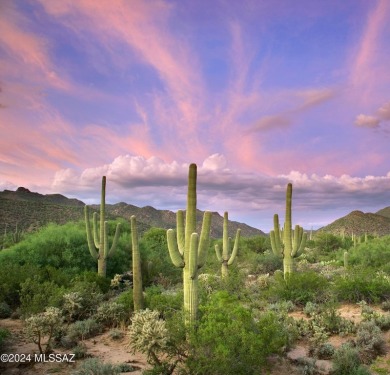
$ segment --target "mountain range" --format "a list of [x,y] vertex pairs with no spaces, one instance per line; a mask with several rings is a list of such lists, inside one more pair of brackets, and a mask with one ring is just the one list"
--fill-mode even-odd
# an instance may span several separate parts
[[[71,199],[59,194],[48,194],[44,195],[36,192],[32,192],[22,186],[15,191],[5,190],[0,193],[0,233],[11,232],[16,229],[31,232],[50,222],[63,224],[69,221],[77,221],[85,219],[83,210],[85,203],[77,199]],[[386,235],[390,234],[390,206],[373,213],[366,213],[356,210],[324,227],[318,230],[334,234],[361,235],[366,234]],[[106,204],[106,217],[111,220],[120,217],[128,220],[134,214],[137,218],[141,232],[151,227],[157,227],[167,229],[176,227],[176,213],[168,210],[159,210],[150,206],[140,207],[122,202],[114,204]],[[228,227],[230,235],[234,236],[237,229],[241,229],[242,236],[248,237],[258,235],[266,235],[261,229],[254,228],[246,224],[233,221],[229,221]],[[217,212],[212,212],[212,218],[211,237],[216,238],[222,238],[223,217]],[[201,225],[203,212],[198,210],[197,215],[197,223]],[[92,210],[99,211],[99,205],[92,205]]]
[[[48,223],[53,222],[59,224],[64,224],[69,221],[75,221],[84,220],[84,209],[85,203],[76,199],[70,199],[60,194],[49,194],[45,195],[30,191],[24,187],[20,187],[15,191],[5,190],[0,193],[0,233],[4,233],[6,230],[10,232],[16,229],[31,232]],[[168,210],[158,210],[150,206],[142,207],[142,208],[122,202],[115,204],[106,204],[106,217],[111,220],[120,217],[129,220],[132,215],[136,216],[141,232],[151,227],[155,227],[167,229],[176,227],[176,213]],[[239,227],[241,230],[241,235],[247,237],[265,234],[260,230],[252,227],[246,224],[233,221],[229,221],[228,226],[229,233],[234,236]],[[211,236],[214,238],[222,238],[223,217],[218,212],[213,212],[211,223]],[[197,212],[197,221],[199,226],[201,225],[203,212],[199,210]],[[91,205],[92,210],[99,211],[99,205]]]

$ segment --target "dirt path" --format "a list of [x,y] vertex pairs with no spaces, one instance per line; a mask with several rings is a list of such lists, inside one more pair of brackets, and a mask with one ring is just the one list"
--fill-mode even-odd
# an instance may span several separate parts
[[[128,346],[128,339],[126,335],[122,338],[118,340],[111,339],[108,332],[106,332],[84,341],[87,348],[87,353],[94,358],[98,358],[106,363],[118,364],[127,363],[139,369],[127,374],[140,375],[144,369],[148,367],[145,355],[139,353],[133,354]],[[6,363],[0,362],[0,374],[5,375],[41,375],[48,374],[71,375],[82,362],[83,358],[71,363],[48,362],[44,363]],[[3,351],[5,353],[33,355],[38,353],[37,345],[28,342],[23,332],[23,322],[19,320],[4,319],[0,321],[0,328],[6,328],[11,332],[11,336],[6,346]],[[53,353],[66,354],[72,353],[72,350],[64,350],[60,348],[56,348]]]

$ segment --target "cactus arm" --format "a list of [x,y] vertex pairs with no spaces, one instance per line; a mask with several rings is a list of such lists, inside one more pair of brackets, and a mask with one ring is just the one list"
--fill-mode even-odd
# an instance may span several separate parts
[[283,231],[284,230],[280,231],[280,227],[278,214],[275,214],[274,217],[274,224],[275,240],[275,244],[277,249],[280,249],[278,250],[281,254],[282,245],[281,247],[281,239],[283,236]]
[[121,223],[118,223],[116,227],[115,233],[114,237],[113,242],[110,249],[108,253],[108,257],[110,257],[114,254],[117,247],[118,242],[119,238]]
[[304,232],[302,236],[302,239],[299,247],[297,253],[297,255],[300,255],[304,249],[306,245],[307,239],[308,237],[306,232]]
[[85,217],[86,229],[88,246],[90,253],[93,259],[97,260],[98,258],[98,252],[97,252],[93,242],[92,233],[90,222],[89,213],[89,209],[87,205],[85,205],[84,209]]
[[273,219],[274,229],[270,231],[270,233],[271,247],[274,254],[278,256],[283,256],[282,252],[281,239],[281,234],[279,222],[279,218],[277,214],[275,214]]
[[193,233],[191,236],[190,248],[189,265],[189,278],[193,280],[197,276],[198,264],[198,250],[199,236],[197,233]]
[[185,243],[185,238],[184,219],[184,214],[183,210],[178,210],[177,215],[177,238],[178,248],[181,255],[185,254],[184,253]]
[[228,266],[232,264],[233,264],[234,261],[237,255],[238,251],[238,245],[239,243],[241,230],[239,229],[237,229],[236,236],[232,253],[228,262]]
[[183,268],[185,266],[182,255],[181,255],[177,245],[175,234],[173,229],[169,229],[167,232],[167,240],[170,258],[171,258],[172,262],[175,266],[179,268]]
[[218,244],[215,244],[215,250],[218,261],[221,262],[223,261],[220,248]]
[[201,232],[199,241],[198,252],[198,268],[201,268],[205,263],[206,262],[207,254],[209,246],[210,233],[211,223],[211,212],[207,211],[204,213]]
[[224,212],[223,227],[223,242],[222,257],[224,261],[227,261],[229,257],[230,247],[230,241],[228,235],[228,212]]
[[275,232],[276,231],[272,230],[270,232],[270,238],[271,246],[272,250],[275,255],[279,255],[277,245],[276,247]]
[[98,230],[97,217],[98,216],[97,212],[94,212],[93,215],[92,224],[93,222],[93,236],[94,244],[97,249],[99,249],[100,245],[99,234]]

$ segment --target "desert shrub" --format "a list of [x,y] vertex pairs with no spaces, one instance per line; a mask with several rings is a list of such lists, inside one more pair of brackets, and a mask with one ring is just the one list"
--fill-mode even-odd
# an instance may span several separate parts
[[269,291],[269,295],[271,299],[277,299],[290,300],[296,305],[304,306],[308,302],[325,302],[329,297],[328,292],[329,288],[327,280],[321,275],[312,271],[308,272],[292,273],[288,278],[288,280],[284,280],[283,275],[284,274],[278,273],[274,276],[274,281],[271,285]]
[[[77,297],[77,302],[78,306],[74,310],[72,316],[72,320],[82,320],[86,319],[91,316],[96,312],[97,308],[103,299],[103,295],[99,287],[95,282],[79,281],[75,281],[73,286],[67,290],[64,294],[68,294]],[[63,298],[62,301],[64,308],[65,306],[66,299]],[[69,311],[65,309],[65,311],[65,313],[69,314]]]
[[335,347],[330,343],[325,343],[321,345],[320,345],[317,350],[317,355],[319,359],[331,359],[333,356],[335,351]]
[[48,307],[60,307],[62,302],[62,297],[65,291],[64,287],[58,285],[51,281],[43,281],[38,276],[28,279],[21,285],[20,297],[21,305],[20,307],[22,315],[27,316],[43,312]]
[[249,269],[251,273],[259,274],[272,273],[277,270],[283,268],[283,262],[282,258],[276,255],[270,250],[267,250],[262,253],[256,255],[253,262],[252,269]]
[[71,340],[84,340],[93,337],[101,332],[103,328],[101,324],[94,319],[90,318],[85,320],[75,322],[68,327],[68,335]]
[[334,306],[324,306],[319,313],[314,315],[311,321],[313,324],[323,328],[327,333],[332,334],[347,334],[355,332],[355,327],[353,322],[349,320],[342,317],[337,311]]
[[84,271],[72,279],[72,283],[82,282],[95,284],[99,289],[101,293],[105,294],[106,293],[110,290],[110,286],[111,282],[109,278],[101,276],[95,271]]
[[387,300],[382,302],[381,307],[382,310],[385,311],[390,311],[390,299]]
[[343,242],[342,238],[333,234],[324,232],[320,232],[315,235],[315,239],[314,239],[317,250],[322,253],[328,253],[333,252],[343,247]]
[[332,375],[370,375],[370,372],[364,367],[361,364],[359,353],[357,349],[348,344],[344,344],[335,351],[333,358],[333,370]]
[[75,356],[76,359],[80,359],[85,358],[88,356],[87,349],[86,345],[84,343],[80,343],[78,344],[72,348],[72,351]]
[[[2,258],[4,259],[0,258],[0,265],[1,269],[7,270],[7,272],[0,272],[0,300],[6,302],[10,307],[15,308],[20,305],[20,294],[21,284],[31,277],[31,275],[37,275],[40,271],[40,267],[29,264],[20,265],[17,259],[6,259]],[[7,250],[7,252],[0,252],[0,255],[6,253],[11,250]]]
[[183,299],[183,292],[176,290],[165,290],[162,288],[157,286],[153,286],[145,289],[145,302],[147,307],[152,310],[156,310],[160,312],[164,318],[169,317],[173,313],[182,309]]
[[390,297],[390,281],[381,275],[376,274],[376,272],[370,269],[356,268],[349,271],[345,274],[337,277],[334,280],[334,284],[333,289],[337,299],[340,301],[353,302],[357,303],[363,299],[369,303],[385,300]]
[[140,241],[140,249],[142,256],[142,263],[141,263],[144,286],[149,286],[154,283],[156,283],[162,274],[167,279],[171,281],[172,285],[180,281],[182,277],[182,270],[172,265],[168,250],[166,230],[159,228],[152,228],[144,233]]
[[5,302],[0,302],[0,319],[10,318],[9,317],[11,316],[12,312],[12,310],[9,305]]
[[356,345],[360,352],[360,356],[363,360],[363,362],[368,363],[372,360],[378,355],[385,353],[385,342],[382,336],[380,328],[376,325],[374,321],[365,321],[360,324],[357,331],[356,338]]
[[[38,346],[39,350],[41,354],[48,353],[51,349],[51,342],[54,336],[57,332],[61,330],[63,320],[60,309],[53,307],[48,307],[44,312],[34,315],[25,320],[25,329],[27,337]],[[46,343],[43,343],[43,337],[47,337]]]
[[82,362],[77,371],[73,372],[72,375],[120,375],[120,369],[116,366],[112,364],[108,363],[104,363],[100,360],[96,358],[88,358]]
[[268,307],[269,310],[278,313],[284,313],[286,314],[295,310],[296,308],[296,306],[290,301],[280,301],[278,302],[269,304]]
[[201,307],[201,315],[196,334],[191,337],[191,355],[187,362],[190,372],[201,374],[258,374],[266,363],[266,359],[269,355],[280,351],[287,341],[287,335],[282,325],[278,322],[275,314],[271,313],[261,314],[255,322],[249,310],[240,305],[239,300],[225,291],[213,294],[207,304]]
[[349,250],[349,264],[354,265],[358,265],[364,268],[375,268],[376,270],[381,269],[385,266],[390,264],[390,253],[388,250],[390,246],[390,236],[383,236],[385,237],[376,238],[371,240],[367,243],[362,243],[357,247]]
[[112,327],[116,327],[125,319],[126,313],[125,309],[123,305],[112,301],[107,301],[109,302],[104,302],[98,307],[94,317],[98,322],[106,326]]
[[8,330],[4,328],[0,328],[0,353],[2,353],[2,350],[6,341],[11,335],[9,331],[10,330]]
[[127,310],[130,314],[133,311],[134,307],[133,295],[133,291],[132,288],[121,293],[115,300],[118,304],[121,304],[124,308],[126,312]]
[[109,337],[113,340],[119,340],[123,338],[124,334],[123,332],[118,330],[119,329],[114,329],[109,332]]

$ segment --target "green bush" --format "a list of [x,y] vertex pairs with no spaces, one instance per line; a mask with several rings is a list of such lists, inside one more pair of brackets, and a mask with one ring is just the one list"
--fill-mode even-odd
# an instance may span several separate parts
[[43,312],[48,307],[60,307],[62,302],[62,297],[65,292],[65,288],[61,287],[50,281],[43,282],[38,276],[31,279],[27,279],[21,286],[20,296],[21,304],[20,308],[22,315],[27,316]]
[[271,299],[291,301],[296,305],[304,306],[309,302],[326,302],[329,298],[329,284],[325,277],[313,271],[306,272],[293,273],[289,276],[288,281],[284,280],[283,274],[279,273],[275,274],[273,282],[270,287],[268,294]]
[[125,311],[128,311],[129,313],[133,312],[134,306],[133,295],[133,291],[134,290],[130,289],[123,292],[117,297],[115,301],[120,304],[124,307]]
[[344,344],[336,350],[333,356],[333,370],[332,375],[370,375],[370,372],[366,368],[361,366],[361,363],[358,350],[352,347],[348,344]]
[[99,324],[94,318],[90,318],[82,321],[77,321],[69,326],[68,331],[68,335],[71,340],[84,340],[93,337],[101,332],[103,328],[101,324]]
[[183,292],[175,290],[165,290],[162,288],[157,286],[153,286],[145,289],[145,301],[146,307],[152,310],[156,310],[160,312],[165,318],[182,309],[183,301]]
[[12,312],[12,310],[9,305],[5,302],[0,302],[0,319],[10,318],[9,317],[11,316]]
[[112,364],[108,363],[104,363],[100,360],[96,358],[89,358],[82,362],[77,371],[73,372],[72,375],[119,375],[121,371],[118,367]]
[[349,265],[358,265],[364,268],[373,268],[377,270],[390,265],[390,254],[389,250],[390,246],[390,236],[386,236],[382,237],[373,239],[366,243],[361,244],[355,248],[351,248],[349,251]]
[[330,233],[322,232],[320,232],[315,235],[315,240],[314,238],[316,249],[322,253],[328,253],[333,252],[343,247],[343,241],[341,237],[334,235]]
[[200,374],[258,374],[265,367],[267,356],[280,351],[287,341],[287,335],[283,327],[277,320],[275,314],[271,313],[264,314],[258,317],[258,321],[254,320],[250,311],[240,305],[239,300],[224,290],[213,294],[207,304],[201,307],[201,316],[196,333],[191,338],[191,355],[187,362],[190,372]]
[[0,328],[0,353],[2,353],[2,350],[6,341],[6,339],[10,337],[11,335],[8,329]]
[[94,317],[98,322],[106,326],[111,327],[116,327],[125,319],[126,313],[125,309],[123,305],[112,301],[107,301],[109,302],[104,302],[98,307]]
[[390,296],[390,281],[381,275],[377,275],[376,270],[361,268],[354,268],[343,275],[339,276],[334,279],[334,284],[333,291],[339,301],[352,302],[356,303],[363,300],[367,301],[369,303],[382,301],[388,299]]
[[167,243],[166,229],[156,228],[152,228],[144,233],[140,241],[141,262],[143,281],[144,286],[149,286],[152,284],[156,284],[163,275],[165,280],[169,281],[172,285],[180,282],[182,275],[182,269],[175,267],[172,263],[169,254]]
[[376,325],[374,321],[365,321],[360,324],[357,331],[356,338],[356,345],[360,352],[360,357],[363,358],[364,362],[368,363],[372,360],[378,355],[386,353],[385,346],[385,341],[382,336],[380,328]]

